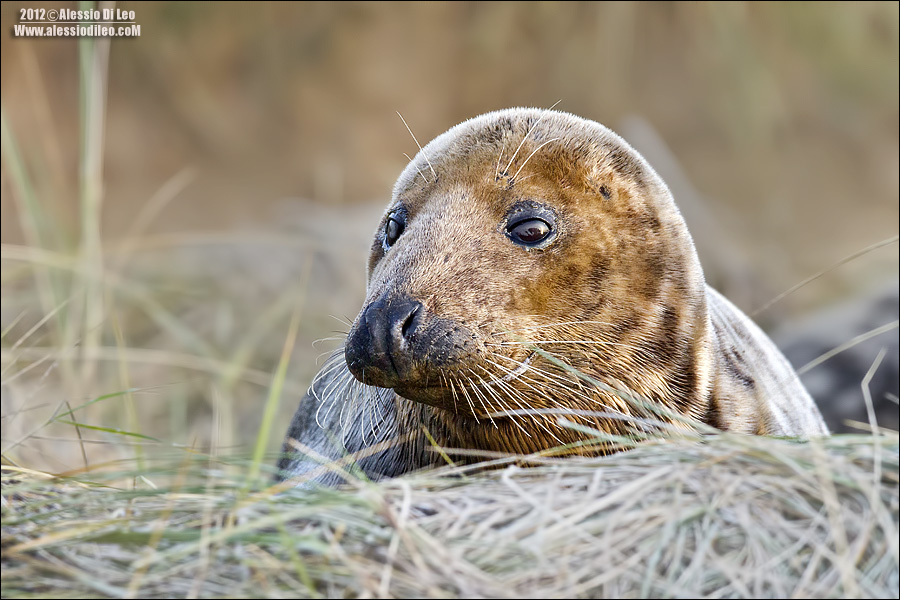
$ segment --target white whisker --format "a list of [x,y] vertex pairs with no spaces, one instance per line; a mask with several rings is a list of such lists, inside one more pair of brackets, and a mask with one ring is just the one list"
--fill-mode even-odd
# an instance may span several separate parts
[[515,158],[530,135],[547,114],[557,105],[562,101],[560,99],[548,109],[546,109],[528,131],[512,156],[504,172],[508,172]]
[[397,111],[398,115],[412,137],[426,161],[436,181],[437,177],[436,172],[429,159],[427,155],[424,151],[422,147],[406,122],[402,115]]
[[[430,182],[427,179],[418,167],[417,165],[413,165],[416,170],[426,184]],[[403,154],[412,165],[412,159],[408,154],[404,152]]]
[[543,143],[534,150],[528,157],[525,161],[519,168],[516,173],[512,178],[515,181],[518,175],[534,154],[538,152],[542,148],[548,144],[558,140],[561,138],[554,138]]

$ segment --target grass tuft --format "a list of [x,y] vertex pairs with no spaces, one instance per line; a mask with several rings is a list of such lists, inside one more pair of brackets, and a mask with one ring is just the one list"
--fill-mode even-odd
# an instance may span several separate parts
[[898,581],[898,436],[894,434],[842,436],[806,443],[725,434],[706,437],[702,442],[674,441],[640,446],[630,451],[598,459],[541,459],[542,465],[522,470],[511,457],[506,467],[483,472],[451,467],[378,483],[360,482],[351,488],[244,492],[245,479],[197,453],[157,467],[178,470],[178,480],[167,489],[107,487],[104,480],[121,480],[126,472],[91,473],[91,481],[56,479],[5,467],[3,491],[3,596],[12,598],[39,595],[120,597],[229,596],[262,597],[604,597],[896,597]]
[[[355,254],[335,232],[349,223],[320,224],[321,237],[267,231],[147,233],[152,223],[201,173],[190,167],[169,177],[121,232],[100,229],[107,200],[103,168],[106,146],[107,92],[110,40],[80,38],[77,55],[80,102],[72,104],[80,142],[71,173],[52,151],[64,140],[44,140],[45,155],[31,149],[20,112],[5,104],[0,114],[4,174],[25,244],[2,244],[2,513],[0,596],[7,597],[524,597],[898,597],[898,436],[873,427],[873,435],[839,436],[811,443],[720,434],[676,436],[653,442],[609,435],[596,441],[629,450],[603,459],[530,457],[490,457],[489,468],[459,467],[454,459],[467,453],[440,449],[447,467],[380,483],[359,480],[341,490],[265,488],[291,402],[304,392],[315,363],[299,341],[321,333],[314,306],[338,314],[339,260]],[[741,23],[733,8],[682,6],[675,12],[713,32],[730,55],[697,45],[715,84],[702,98],[727,100],[718,118],[737,148],[782,130],[765,95],[772,95],[750,37],[733,35]],[[790,21],[791,5],[771,5],[761,15],[783,16],[784,38],[801,44],[797,59],[821,54],[799,35],[809,26],[860,44],[803,13]],[[184,72],[171,105],[183,111],[182,98],[211,98],[196,65],[179,57],[164,72]],[[46,138],[55,132],[39,62],[27,53],[30,95]],[[201,133],[231,111],[225,94],[177,121]],[[897,14],[876,3],[841,20],[851,24]],[[245,59],[243,39],[230,35],[214,46]],[[895,66],[896,52],[878,51],[877,65]],[[589,55],[597,37],[592,28],[578,54]],[[64,208],[77,199],[78,219],[67,223]],[[793,82],[798,60],[778,61]],[[304,222],[319,223],[311,204],[302,209]],[[595,80],[606,94],[615,71]],[[371,186],[372,177],[352,177],[345,184]],[[494,5],[513,24],[513,5]],[[215,56],[210,72],[232,62]],[[359,471],[349,459],[331,467]],[[536,16],[550,23],[566,11]],[[897,243],[894,236],[861,252]],[[343,124],[347,104],[334,102]],[[669,417],[650,405],[646,414]],[[859,72],[850,62],[842,77]],[[284,35],[294,49],[297,33]]]

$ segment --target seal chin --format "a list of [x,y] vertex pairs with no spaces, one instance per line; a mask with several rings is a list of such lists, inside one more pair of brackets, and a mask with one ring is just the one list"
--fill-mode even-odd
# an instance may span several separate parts
[[[432,372],[425,386],[406,381],[402,381],[393,386],[395,392],[402,398],[460,414],[468,414],[479,419],[490,418],[492,407],[491,403],[484,404],[481,400],[472,403],[472,399],[483,399],[487,397],[506,397],[509,393],[509,385],[516,380],[528,370],[537,353],[533,352],[513,370],[490,377],[484,376],[476,378],[458,375],[459,370],[471,372],[484,371],[483,367],[471,368],[457,367],[456,372],[447,372],[436,375]],[[436,381],[439,385],[427,385]]]
[[438,408],[455,411],[455,403],[451,390],[442,386],[416,386],[400,385],[395,388],[395,392],[401,397],[411,401],[432,406]]

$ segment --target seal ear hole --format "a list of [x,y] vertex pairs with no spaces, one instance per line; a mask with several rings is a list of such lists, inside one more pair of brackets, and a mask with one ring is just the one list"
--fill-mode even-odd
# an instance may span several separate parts
[[605,199],[610,199],[611,195],[610,191],[607,186],[603,185],[601,185],[599,189],[599,191],[604,198]]

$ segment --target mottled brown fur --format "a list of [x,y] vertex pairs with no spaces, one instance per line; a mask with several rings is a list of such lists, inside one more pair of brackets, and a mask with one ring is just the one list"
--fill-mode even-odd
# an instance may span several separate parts
[[[512,109],[480,116],[451,129],[425,147],[400,176],[385,217],[376,232],[368,267],[367,303],[399,293],[421,302],[430,315],[456,323],[472,335],[465,359],[441,366],[420,365],[419,379],[399,384],[391,407],[398,432],[426,429],[441,446],[509,452],[533,452],[584,440],[583,434],[559,424],[559,416],[611,433],[629,435],[639,426],[614,414],[674,421],[626,399],[630,395],[722,429],[754,433],[804,436],[827,433],[816,408],[778,350],[743,314],[706,286],[689,233],[664,183],[632,147],[603,126],[565,113],[527,109]],[[543,249],[523,248],[505,235],[509,215],[520,206],[552,211],[556,238]],[[404,213],[405,230],[391,247],[384,243],[385,222],[397,211]],[[560,362],[587,375],[579,377]],[[421,465],[413,461],[398,471]]]

